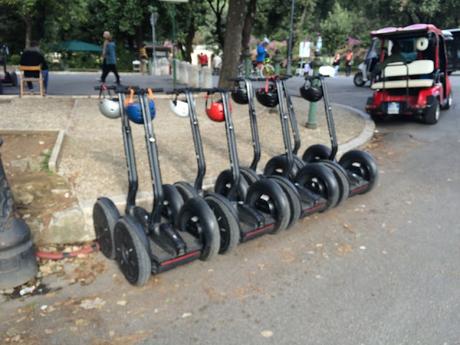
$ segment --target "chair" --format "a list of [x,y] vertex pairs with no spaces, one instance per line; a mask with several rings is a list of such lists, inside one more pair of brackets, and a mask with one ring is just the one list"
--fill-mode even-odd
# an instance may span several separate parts
[[[44,96],[44,86],[43,77],[41,71],[41,66],[27,66],[21,65],[19,66],[20,74],[20,92],[19,96],[22,97],[23,95],[30,94],[30,95],[39,94],[40,96]],[[37,93],[33,91],[29,91],[27,87],[24,87],[27,82],[37,82],[39,86],[39,93]],[[38,72],[38,76],[36,77],[31,77],[25,76],[25,72]]]

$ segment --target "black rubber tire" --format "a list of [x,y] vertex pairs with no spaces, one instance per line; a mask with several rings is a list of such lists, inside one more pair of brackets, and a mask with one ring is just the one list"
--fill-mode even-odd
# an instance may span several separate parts
[[283,176],[288,178],[292,180],[298,172],[298,165],[295,160],[290,172],[289,173],[287,155],[279,155],[270,159],[265,166],[264,171],[264,176]]
[[240,173],[241,175],[246,181],[249,186],[253,184],[255,182],[259,180],[260,180],[260,178],[255,171],[250,168],[246,167],[240,167]]
[[[221,172],[216,180],[214,188],[215,192],[224,196],[228,197],[231,187],[233,184],[233,175],[230,169],[228,169]],[[239,184],[237,190],[237,201],[244,201],[245,197],[246,197],[249,186],[244,177],[240,175]]]
[[336,179],[332,171],[322,164],[320,163],[312,163],[304,166],[299,172],[296,177],[295,182],[314,193],[320,195],[327,200],[326,204],[326,208],[321,211],[321,213],[335,206],[339,199],[339,187]]
[[181,195],[175,186],[169,184],[165,184],[161,187],[163,187],[163,199],[162,210],[161,215],[165,218],[172,224],[176,224],[177,218],[178,220],[178,215],[181,209],[184,204],[184,201]]
[[338,184],[340,193],[338,203],[334,206],[336,207],[343,203],[350,195],[350,184],[347,173],[344,168],[335,161],[324,160],[319,162],[323,164],[327,167],[333,172]]
[[312,145],[306,149],[302,157],[302,160],[307,163],[311,163],[329,159],[329,158],[331,154],[331,149],[328,147],[324,145],[320,144],[314,144],[316,145]]
[[149,223],[149,222],[151,215],[147,210],[143,208],[138,206],[134,206],[131,211],[130,215],[140,223],[144,229],[148,229]]
[[442,105],[441,106],[441,110],[446,110],[450,109],[451,106],[453,102],[453,95],[452,90],[446,100],[446,102]]
[[347,172],[353,178],[354,174],[367,181],[368,181],[368,188],[358,194],[363,194],[368,192],[372,190],[375,186],[378,180],[378,168],[376,163],[373,157],[368,153],[363,151],[357,150],[353,150],[347,152],[340,158],[339,163]]
[[437,123],[439,121],[440,113],[440,106],[439,101],[436,97],[432,97],[428,102],[431,106],[426,108],[423,117],[423,122],[427,124],[433,125]]
[[287,229],[291,228],[296,222],[300,217],[302,209],[301,200],[300,194],[295,186],[291,181],[284,177],[280,176],[272,176],[268,178],[276,181],[283,190],[288,200],[290,208],[290,213],[291,215]]
[[92,213],[96,239],[98,241],[102,254],[109,259],[115,259],[114,232],[114,227],[120,216],[119,212],[112,200],[105,197],[100,197],[94,205]]
[[220,241],[219,254],[225,254],[231,252],[238,244],[240,240],[240,229],[236,212],[235,211],[230,202],[221,195],[216,193],[208,193],[204,198],[207,203],[213,212],[219,225],[220,237]]
[[213,212],[206,202],[202,198],[198,197],[199,198],[192,198],[185,203],[180,212],[178,218],[178,230],[185,231],[200,239],[203,245],[200,257],[200,260],[207,261],[218,255],[221,241],[220,236],[219,225]]
[[129,217],[121,217],[116,224],[114,233],[116,253],[116,260],[121,271],[129,283],[136,286],[143,286],[148,280],[152,271],[151,260],[144,243],[145,239],[141,239],[144,230],[140,224],[133,218],[128,216]]
[[197,191],[195,189],[190,183],[184,181],[181,181],[174,183],[174,185],[183,198],[184,202],[194,197],[195,197],[199,196]]
[[[268,208],[268,212],[272,215],[275,220],[275,226],[272,233],[277,233],[287,228],[290,222],[291,217],[288,199],[283,190],[276,182],[268,178],[264,178],[250,186],[248,192],[245,204],[267,213],[267,206]],[[264,197],[268,197],[268,200],[263,200]]]
[[364,80],[363,79],[363,75],[361,71],[359,71],[354,75],[353,82],[355,86],[359,87],[363,87],[365,84]]

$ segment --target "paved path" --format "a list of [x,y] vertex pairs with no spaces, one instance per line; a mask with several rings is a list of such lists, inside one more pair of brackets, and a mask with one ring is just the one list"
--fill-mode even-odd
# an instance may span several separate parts
[[[120,277],[114,264],[108,262],[106,271],[89,287],[72,286],[53,296],[29,298],[31,321],[14,322],[25,314],[16,312],[19,302],[7,303],[1,316],[0,334],[10,327],[26,331],[32,344],[277,344],[355,345],[360,344],[458,344],[460,340],[460,230],[458,214],[460,195],[459,116],[460,92],[456,92],[454,108],[443,113],[439,124],[431,126],[405,121],[397,121],[379,125],[377,139],[368,147],[377,158],[381,171],[380,183],[372,193],[352,198],[339,208],[300,222],[290,231],[242,245],[231,255],[219,258],[211,263],[196,263],[151,279],[145,288],[137,289],[128,286]],[[369,91],[355,88],[351,79],[337,78],[329,82],[332,100],[361,108]],[[108,303],[100,310],[83,310],[78,299],[99,296]],[[53,313],[40,312],[38,305],[60,303]],[[460,87],[460,78],[453,77],[454,91]],[[116,303],[121,300],[128,303],[124,306]],[[64,308],[63,301],[70,301]]]

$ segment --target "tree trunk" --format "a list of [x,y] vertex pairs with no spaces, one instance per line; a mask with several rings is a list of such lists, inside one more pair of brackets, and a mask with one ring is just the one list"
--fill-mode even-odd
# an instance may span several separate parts
[[245,17],[243,30],[242,33],[242,51],[249,51],[250,47],[249,47],[252,28],[255,18],[257,6],[257,0],[249,0],[249,2],[247,8],[247,12]]
[[30,48],[31,43],[32,29],[32,20],[29,18],[24,18],[25,26],[26,26],[25,39],[25,48]]
[[193,15],[190,20],[188,31],[185,38],[185,43],[184,60],[191,63],[193,61],[192,60],[191,56],[193,48],[193,42],[195,35],[196,31],[195,22],[195,18]]
[[230,0],[229,4],[226,27],[224,48],[223,53],[223,60],[221,73],[219,83],[219,87],[230,87],[233,83],[228,80],[230,78],[235,77],[240,56],[241,50],[242,33],[243,29],[246,12],[246,0]]

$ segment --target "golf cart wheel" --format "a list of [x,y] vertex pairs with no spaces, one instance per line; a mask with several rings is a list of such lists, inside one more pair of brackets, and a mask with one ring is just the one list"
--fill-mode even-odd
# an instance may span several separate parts
[[424,123],[432,125],[437,123],[440,117],[440,106],[439,101],[436,97],[430,96],[427,102],[430,106],[425,109],[424,118],[423,116]]
[[101,252],[109,259],[115,259],[114,230],[115,225],[120,215],[117,208],[111,200],[105,197],[100,197],[94,205],[93,210],[93,220],[95,231],[96,239],[99,244]]
[[301,169],[296,177],[295,182],[314,193],[320,196],[326,200],[326,208],[320,212],[323,212],[335,206],[339,200],[340,193],[338,183],[332,171],[322,164],[320,163],[315,163],[311,164],[307,164]]
[[218,222],[213,212],[206,202],[201,198],[192,198],[185,203],[180,212],[178,218],[178,229],[189,233],[200,240],[202,244],[200,259],[204,261],[210,260],[218,254],[221,242]]
[[291,228],[300,217],[302,209],[301,200],[300,194],[295,186],[291,181],[284,177],[280,176],[272,176],[268,178],[276,182],[281,187],[285,194],[288,200],[290,209],[290,213],[291,215],[287,229]]
[[257,181],[261,179],[260,178],[255,171],[250,168],[245,167],[241,167],[240,169],[240,173],[243,178],[245,179],[249,186],[250,185],[251,185]]
[[181,181],[174,183],[174,185],[182,197],[184,201],[186,201],[194,197],[198,196],[198,192],[195,189],[190,183],[184,181]]
[[290,222],[291,217],[288,198],[287,197],[280,186],[272,180],[265,178],[258,181],[252,185],[249,188],[246,200],[246,204],[264,213],[270,214],[275,220],[275,225],[272,234],[286,229]]
[[451,91],[445,102],[441,107],[441,110],[447,110],[452,106],[453,100],[453,96],[452,91]]
[[[215,192],[224,196],[228,197],[234,183],[233,178],[233,173],[228,169],[221,172],[217,178],[214,188]],[[239,201],[243,201],[246,197],[249,186],[243,176],[240,176],[239,183],[237,187],[237,191],[236,200]]]
[[292,179],[295,177],[298,171],[298,165],[295,160],[289,172],[289,167],[288,160],[286,155],[280,155],[272,158],[268,161],[264,169],[264,176],[283,176]]
[[316,145],[312,145],[306,149],[302,157],[302,160],[307,163],[317,162],[323,160],[328,160],[331,154],[331,149],[328,147],[324,145],[320,144],[314,144]]
[[339,199],[335,207],[341,204],[349,197],[350,193],[350,184],[347,173],[344,168],[335,161],[324,160],[320,162],[332,171],[337,181],[339,189]]
[[365,81],[364,81],[362,72],[361,71],[356,73],[353,79],[354,85],[358,87],[361,87],[365,85]]
[[363,194],[368,192],[374,188],[376,183],[378,179],[378,170],[377,165],[373,157],[368,153],[363,151],[357,150],[354,150],[346,152],[339,161],[339,163],[347,172],[351,179],[356,179],[356,178],[365,180],[368,186],[357,194]]
[[216,193],[208,193],[204,198],[207,203],[213,212],[219,225],[220,239],[220,243],[219,254],[225,254],[231,252],[236,247],[240,240],[240,230],[237,215],[231,203],[221,195]]
[[119,267],[128,282],[133,285],[140,286],[144,285],[149,278],[152,270],[151,261],[144,242],[141,238],[145,236],[141,225],[132,217],[123,217],[116,223],[114,233],[115,237],[116,259]]
[[179,213],[184,203],[183,199],[181,195],[175,186],[169,184],[165,184],[161,187],[163,187],[163,191],[162,216],[165,218],[172,224],[175,224]]

